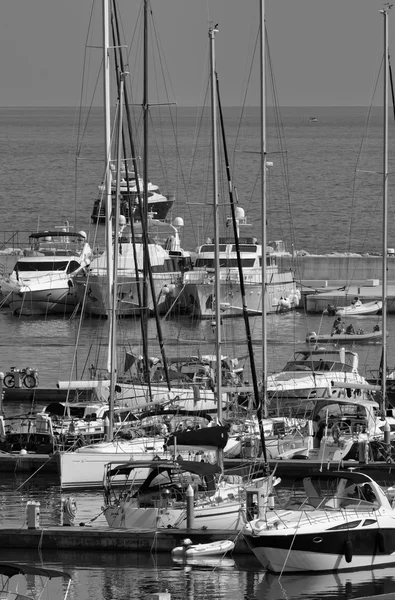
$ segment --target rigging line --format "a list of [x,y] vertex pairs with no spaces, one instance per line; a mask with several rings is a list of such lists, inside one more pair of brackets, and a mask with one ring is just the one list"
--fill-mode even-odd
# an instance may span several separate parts
[[392,101],[393,115],[395,121],[395,99],[393,81],[392,68],[390,60],[390,55],[388,55],[389,77],[390,75],[390,85]]
[[[289,223],[290,235],[293,246],[296,247],[295,231],[290,192],[289,180],[290,178],[289,173],[288,150],[287,152],[286,141],[284,131],[284,126],[280,110],[279,97],[275,80],[273,65],[268,38],[268,33],[265,25],[266,54],[268,58],[269,71],[273,98],[274,112],[276,127],[278,134],[278,142],[280,149],[278,153],[281,155],[281,162],[285,186],[285,195],[289,216],[287,223]],[[279,218],[280,226],[283,221]]]
[[[139,306],[142,307],[142,299],[139,281],[139,275],[136,245],[135,244],[135,236],[133,211],[128,173],[128,167],[126,159],[124,163],[126,176],[128,196],[129,219],[132,238],[133,257],[135,266],[135,276],[137,283],[137,294]],[[123,54],[120,42],[119,22],[115,0],[113,0],[114,18],[112,21],[112,31],[114,39],[114,46],[118,45],[119,61],[122,74],[125,72],[125,66],[123,58]],[[132,157],[136,156],[132,132],[132,122],[128,98],[128,92],[125,85],[124,92],[126,115]],[[136,160],[133,158],[132,162],[136,178],[135,178],[137,194],[141,204],[141,193]],[[124,155],[126,158],[126,145],[123,127],[122,128],[122,138],[124,150]],[[120,75],[117,68],[117,83],[119,92],[120,79]],[[144,340],[145,332],[141,323],[142,331],[142,336]],[[115,31],[114,25],[113,21],[115,21]]]
[[[367,135],[369,123],[371,122],[371,118],[373,106],[373,99],[376,94],[381,72],[383,65],[384,58],[382,56],[378,74],[375,81],[368,110],[365,121],[365,126],[358,153],[354,174],[351,199],[352,200],[350,224],[349,226],[348,239],[349,243],[347,249],[349,253],[351,249],[351,235],[352,229],[355,224],[355,209],[354,211],[357,191],[357,179],[356,175],[359,171],[358,167],[361,162],[362,158],[361,158],[367,142]],[[348,260],[352,260],[350,256]]]
[[249,70],[247,74],[247,79],[245,87],[245,91],[244,95],[242,99],[241,111],[238,122],[238,127],[236,133],[234,145],[233,158],[233,162],[235,162],[235,154],[238,143],[241,133],[241,127],[243,122],[246,105],[248,91],[252,76],[253,70],[253,65],[257,51],[258,46],[260,37],[259,34],[259,30],[258,30],[253,49],[251,61]]

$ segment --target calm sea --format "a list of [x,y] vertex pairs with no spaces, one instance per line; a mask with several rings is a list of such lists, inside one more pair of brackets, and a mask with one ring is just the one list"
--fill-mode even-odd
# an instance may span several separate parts
[[[316,253],[336,251],[381,252],[382,245],[381,121],[378,111],[368,122],[365,108],[325,108],[288,108],[282,110],[282,130],[286,144],[278,147],[273,115],[269,113],[268,160],[274,163],[268,172],[268,239],[284,239],[288,248]],[[1,153],[0,165],[2,216],[1,233],[50,229],[67,221],[78,230],[84,229],[95,244],[95,228],[90,222],[90,214],[103,171],[102,116],[97,110],[82,133],[78,112],[70,109],[0,109]],[[6,553],[2,550],[0,559],[33,560],[63,566],[73,573],[73,599],[137,600],[152,592],[169,590],[173,600],[214,598],[228,600],[341,598],[395,591],[394,569],[305,577],[267,577],[253,558],[236,557],[202,564],[175,564],[168,555],[60,553]],[[11,367],[36,366],[42,386],[54,386],[59,379],[86,377],[90,364],[106,366],[108,326],[105,320],[52,317],[13,317],[4,306],[0,310],[0,369],[6,372]],[[184,217],[183,246],[192,251],[199,242],[213,235],[209,162],[210,149],[209,116],[199,120],[197,110],[190,108],[177,111],[177,155],[171,123],[157,113],[153,122],[163,130],[161,160],[153,154],[149,167],[150,178],[166,193],[175,195],[173,215]],[[251,223],[250,234],[260,238],[259,109],[249,108],[243,130],[239,129],[240,109],[226,108],[224,114],[237,197]],[[46,479],[2,476],[0,483],[0,516],[2,525],[23,526],[27,500],[40,500],[43,526],[58,523],[61,495],[57,482]],[[280,368],[304,341],[307,331],[330,330],[331,320],[298,312],[286,315],[273,315],[268,318],[269,370]],[[161,321],[166,353],[170,356],[214,352],[215,332],[210,322],[196,322],[186,317]],[[239,357],[250,378],[244,329],[241,319],[223,321],[223,353]],[[77,522],[92,527],[103,526],[100,493],[77,492]],[[140,323],[133,319],[123,319],[118,326],[119,368],[122,372],[124,347],[140,350]],[[355,348],[359,355],[361,371],[378,368],[381,347],[369,345]],[[257,369],[261,368],[261,318],[251,319]],[[391,367],[395,361],[395,320],[389,318],[388,359]],[[158,356],[158,333],[154,319],[149,320],[150,352]],[[226,215],[229,211],[221,162],[220,191]],[[377,322],[375,317],[363,319],[363,328],[369,332]],[[29,406],[5,407],[6,412],[26,411]],[[388,246],[395,246],[395,240],[390,229]],[[316,116],[317,122],[309,123],[310,116]],[[288,186],[284,186],[284,173],[288,178]],[[394,210],[390,200],[390,219]]]

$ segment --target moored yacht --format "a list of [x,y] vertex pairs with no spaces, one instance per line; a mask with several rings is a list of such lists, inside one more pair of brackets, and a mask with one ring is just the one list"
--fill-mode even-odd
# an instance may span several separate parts
[[[197,248],[193,271],[184,274],[183,302],[191,314],[199,318],[213,318],[215,314],[215,245],[209,241]],[[277,257],[286,254],[283,243],[279,241],[272,246],[266,248],[267,278],[265,307],[266,313],[283,312],[299,306],[300,293],[296,285],[292,271],[280,272],[277,263]],[[242,316],[243,310],[242,292],[240,288],[240,284],[237,253],[234,239],[228,238],[220,238],[219,243],[220,269],[221,312],[223,317]],[[240,259],[243,271],[246,301],[249,314],[258,315],[262,313],[262,245],[253,237],[241,236],[239,240]],[[249,226],[245,217],[243,208],[237,207],[237,215],[238,230]]]
[[29,236],[30,248],[24,251],[24,255],[18,259],[11,274],[1,279],[0,284],[2,294],[14,314],[23,315],[52,314],[61,314],[73,312],[78,302],[78,298],[73,283],[74,276],[91,262],[92,252],[86,238],[86,233],[82,231],[76,233],[64,228],[62,230],[46,231],[33,233]]
[[[163,314],[175,307],[177,299],[182,289],[184,272],[192,267],[191,254],[181,248],[179,230],[183,225],[182,218],[176,218],[173,225],[148,217],[148,248],[154,291],[147,284],[148,292],[147,308],[151,315],[154,311],[154,297],[159,314]],[[119,243],[117,280],[118,286],[117,296],[118,300],[117,311],[118,316],[137,315],[141,314],[141,303],[144,279],[143,275],[145,247],[141,225],[135,222],[132,233],[123,218],[119,233]],[[109,309],[109,292],[107,280],[107,253],[105,252],[92,261],[88,269],[80,274],[74,281],[78,296],[87,314],[108,317]]]
[[298,403],[302,411],[306,410],[307,402],[318,398],[344,396],[346,387],[342,388],[335,384],[356,384],[360,394],[364,387],[373,389],[362,375],[358,373],[359,359],[358,354],[350,350],[320,347],[321,348],[301,348],[296,351],[292,360],[288,361],[282,370],[267,377],[267,397],[270,410],[287,410],[291,404],[293,411]]
[[[326,472],[317,471],[303,477],[301,485],[288,492],[288,501],[279,508],[275,507],[271,510],[265,505],[260,506],[258,516],[246,524],[243,530],[243,536],[263,568],[276,573],[336,571],[350,569],[372,568],[394,563],[395,541],[394,543],[395,512],[383,489],[367,475],[350,471]],[[256,490],[252,490],[251,496],[257,496]],[[247,490],[247,505],[249,492]]]
[[[121,171],[120,190],[120,212],[128,221],[132,217],[134,221],[140,221],[141,217],[139,193],[144,192],[144,184],[143,180],[139,175],[137,178],[132,165],[127,166],[127,161],[125,161]],[[149,181],[147,185],[147,191],[148,213],[152,214],[154,218],[161,220],[165,220],[175,200],[167,197],[160,192],[159,187]],[[102,183],[99,187],[100,196],[95,200],[93,207],[91,217],[92,222],[105,223],[106,213],[104,197],[104,186]],[[116,195],[115,186],[115,178],[114,176],[112,184],[112,196],[113,210],[115,207],[115,199]],[[115,167],[112,163],[111,168],[115,175]]]

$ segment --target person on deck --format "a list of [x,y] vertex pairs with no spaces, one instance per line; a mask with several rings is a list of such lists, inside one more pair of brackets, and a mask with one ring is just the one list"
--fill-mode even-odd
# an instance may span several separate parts
[[351,302],[351,306],[355,308],[356,307],[358,307],[362,305],[362,303],[359,298],[357,295],[356,298],[355,296]]
[[327,314],[330,316],[335,316],[336,314],[336,306],[332,305],[333,304],[328,303],[327,308]]
[[342,317],[337,317],[333,325],[331,335],[344,333],[344,324],[341,318]]

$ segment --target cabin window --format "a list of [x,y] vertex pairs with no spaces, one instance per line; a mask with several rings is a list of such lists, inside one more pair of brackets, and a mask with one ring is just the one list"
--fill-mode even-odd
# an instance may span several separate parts
[[340,525],[330,528],[331,531],[347,529],[355,528],[359,526],[361,524],[361,520],[358,520],[354,521],[349,521]]
[[195,267],[200,268],[214,268],[214,259],[210,258],[199,258],[196,260]]
[[42,262],[44,261],[36,262],[24,262],[26,261],[18,263],[18,269],[20,273],[27,271],[40,271],[44,272],[53,271],[65,271],[69,261],[50,261]]
[[152,273],[159,273],[168,272],[168,270],[170,269],[166,268],[166,262],[169,262],[167,261],[166,260],[164,265],[152,265],[152,268],[151,266]]
[[[257,246],[253,244],[248,245],[242,244],[243,245],[239,245],[239,248],[240,252],[247,253],[252,253],[256,254],[257,250]],[[235,243],[233,246],[232,244],[232,252],[237,252]]]
[[[215,252],[215,248],[213,244],[207,244],[200,247],[199,253],[210,252]],[[225,244],[219,244],[219,251],[221,252],[225,252],[227,247],[227,245]]]
[[67,273],[71,273],[80,268],[81,265],[76,261],[73,260],[72,262],[71,260],[67,268]]
[[[276,261],[274,257],[267,256],[266,259],[266,265],[267,267],[274,266],[276,265]],[[260,266],[262,266],[262,257],[259,258]]]

